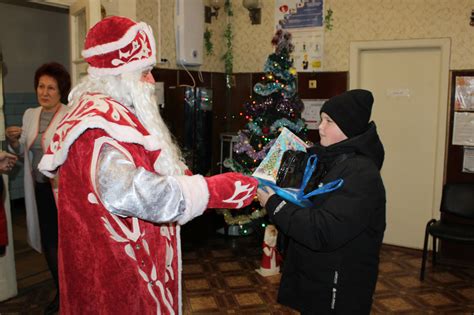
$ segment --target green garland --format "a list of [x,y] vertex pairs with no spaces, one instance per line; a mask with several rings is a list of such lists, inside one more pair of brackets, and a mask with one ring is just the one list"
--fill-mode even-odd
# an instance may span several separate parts
[[233,16],[233,12],[232,7],[231,0],[226,0],[225,3],[225,10],[228,17]]
[[229,226],[238,224],[239,225],[244,225],[249,223],[253,221],[254,220],[261,218],[265,216],[267,212],[263,207],[262,209],[258,209],[247,215],[239,215],[233,216],[230,210],[226,209],[220,209],[216,210],[218,214],[219,213],[222,214],[227,225],[229,225]]
[[333,29],[333,10],[330,8],[329,8],[324,18],[324,24],[326,29],[330,31],[331,30]]
[[[229,75],[233,73],[233,50],[232,46],[233,34],[232,23],[229,21],[224,32],[224,37],[226,41],[226,45],[227,49],[225,53],[222,58],[224,59],[225,72],[228,76]],[[226,0],[225,5],[225,11],[228,17],[234,16],[233,15],[232,7],[231,3],[231,0]]]
[[204,33],[204,37],[206,53],[207,56],[213,55],[213,44],[211,40],[212,38],[212,31],[210,31],[207,27]]

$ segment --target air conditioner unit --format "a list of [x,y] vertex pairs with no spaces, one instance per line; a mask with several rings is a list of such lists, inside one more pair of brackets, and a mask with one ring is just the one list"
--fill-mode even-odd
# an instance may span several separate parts
[[176,15],[175,22],[176,32],[177,64],[196,66],[202,65],[203,61],[203,48],[204,44],[203,40],[204,34],[204,7],[203,0],[176,0]]

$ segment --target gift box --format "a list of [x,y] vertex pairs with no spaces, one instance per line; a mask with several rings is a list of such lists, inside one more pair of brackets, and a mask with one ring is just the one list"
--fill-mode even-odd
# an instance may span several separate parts
[[281,132],[277,139],[268,152],[266,156],[255,170],[252,176],[269,181],[276,184],[276,181],[282,158],[285,151],[289,150],[306,152],[307,144],[302,140],[285,127],[283,127]]
[[275,183],[261,178],[257,178],[259,182],[259,187],[263,187],[268,186],[273,189],[275,193],[287,201],[297,205],[301,207],[311,207],[313,204],[310,199],[311,197],[322,194],[330,192],[340,188],[344,183],[343,179],[338,179],[321,186],[314,190],[308,193],[305,193],[305,189],[310,179],[316,168],[317,164],[317,156],[314,154],[308,158],[301,185],[299,188],[284,188],[280,187]]

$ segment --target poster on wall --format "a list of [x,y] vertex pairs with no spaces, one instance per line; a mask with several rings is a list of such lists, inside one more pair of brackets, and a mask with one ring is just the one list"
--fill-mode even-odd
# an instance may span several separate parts
[[463,163],[463,167],[462,172],[467,173],[474,173],[474,147],[469,147],[465,146],[464,149]]
[[322,71],[323,67],[323,48],[324,44],[323,9],[323,0],[275,0],[275,25],[277,29],[284,29],[288,31],[292,34],[292,42],[295,47],[292,55],[293,61],[293,65],[298,72],[307,72]]
[[474,112],[455,112],[454,116],[453,131],[453,136],[452,143],[453,145],[474,146]]
[[474,111],[474,76],[456,76],[455,100],[455,110],[463,110]]
[[302,119],[304,119],[307,125],[307,129],[312,130],[317,130],[321,121],[320,115],[320,111],[322,106],[328,99],[302,99],[304,105],[304,109],[301,115]]

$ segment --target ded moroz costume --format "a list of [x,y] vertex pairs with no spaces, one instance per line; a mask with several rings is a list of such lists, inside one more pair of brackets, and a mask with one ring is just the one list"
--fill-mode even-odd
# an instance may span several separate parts
[[[59,125],[48,150],[40,164],[40,169],[46,174],[59,173],[58,207],[59,211],[59,244],[61,312],[67,314],[99,313],[104,314],[181,314],[181,262],[179,226],[199,215],[207,208],[238,208],[248,205],[254,199],[257,183],[254,179],[235,173],[227,173],[210,177],[191,174],[186,170],[154,103],[148,110],[153,114],[142,116],[134,94],[107,88],[125,79],[131,73],[147,72],[156,62],[155,45],[151,29],[148,25],[120,17],[109,17],[96,24],[87,35],[83,55],[89,64],[89,78],[70,93],[70,112]],[[125,82],[120,89],[137,86]],[[151,84],[135,79],[139,86]],[[150,123],[150,117],[154,115],[159,119]],[[103,89],[94,88],[105,82]],[[113,94],[126,95],[121,98]],[[79,94],[81,87],[85,92]]]

